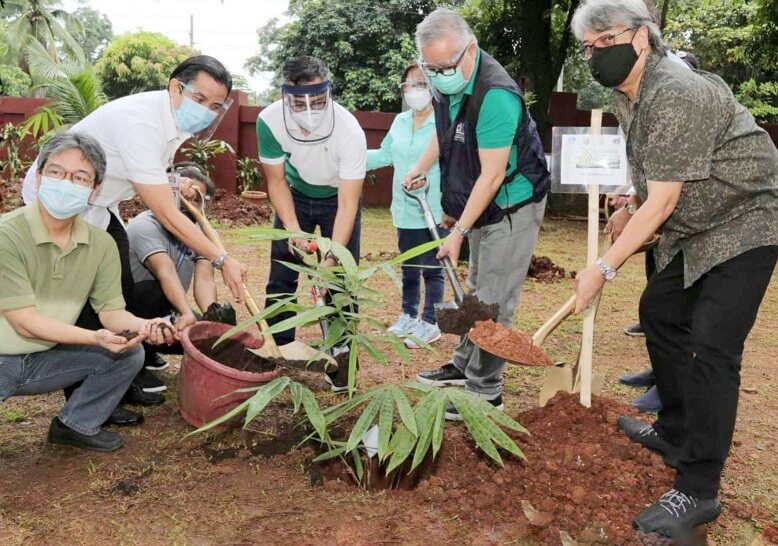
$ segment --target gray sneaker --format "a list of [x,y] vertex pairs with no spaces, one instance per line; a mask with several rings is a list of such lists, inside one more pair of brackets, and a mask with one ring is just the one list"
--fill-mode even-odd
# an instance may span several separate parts
[[407,314],[402,314],[393,325],[391,325],[388,329],[389,332],[399,336],[407,334],[415,328],[418,321],[414,318]]

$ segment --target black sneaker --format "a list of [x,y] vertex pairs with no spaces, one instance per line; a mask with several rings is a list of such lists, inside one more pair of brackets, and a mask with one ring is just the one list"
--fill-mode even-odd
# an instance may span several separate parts
[[699,499],[685,494],[673,488],[666,493],[656,502],[640,513],[633,521],[633,528],[646,533],[656,533],[665,537],[676,538],[690,535],[696,527],[712,522],[720,516],[721,506],[718,498],[708,499]]
[[[450,402],[445,409],[445,420],[452,421],[462,421],[462,418],[455,406]],[[485,400],[499,411],[504,411],[504,406],[501,395],[499,395],[495,398],[490,400]]]
[[645,337],[645,333],[640,323],[637,323],[627,327],[623,330],[626,335],[633,337]]
[[149,393],[145,392],[137,385],[133,382],[130,386],[127,392],[124,396],[121,402],[123,404],[146,406],[154,406],[161,405],[165,400],[165,396],[160,393]]
[[143,423],[144,419],[143,415],[128,409],[121,406],[118,406],[112,413],[103,425],[106,426],[137,426]]
[[166,369],[169,367],[169,363],[160,356],[159,353],[147,351],[144,363],[144,368],[149,371],[161,371]]
[[421,383],[434,386],[458,385],[463,386],[466,382],[466,378],[463,372],[458,369],[453,363],[449,362],[436,370],[421,372],[416,376],[416,380]]
[[[338,393],[348,392],[349,348],[335,348],[335,354],[334,358],[338,364],[338,369],[334,372],[325,372],[325,380],[330,386],[331,392]],[[359,368],[359,363],[357,360],[357,371]]]
[[48,443],[54,444],[67,445],[87,450],[103,452],[109,452],[117,450],[123,446],[123,439],[119,434],[102,430],[94,435],[87,435],[76,431],[68,427],[56,417],[52,420],[48,434]]
[[655,385],[655,380],[653,370],[650,368],[635,374],[624,375],[619,378],[619,383],[631,387],[644,387],[648,388]]
[[661,455],[665,464],[673,468],[677,468],[680,449],[674,446],[662,438],[656,431],[652,425],[648,425],[638,419],[627,416],[620,416],[617,420],[617,427],[625,433],[629,439]]
[[143,392],[150,393],[157,393],[165,391],[168,387],[157,376],[143,368],[133,380],[133,384],[137,385]]

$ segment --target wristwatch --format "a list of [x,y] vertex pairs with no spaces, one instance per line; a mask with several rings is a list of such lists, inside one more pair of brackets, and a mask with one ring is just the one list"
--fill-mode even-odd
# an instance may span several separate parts
[[220,271],[222,268],[225,260],[228,256],[228,253],[225,252],[216,258],[211,262],[211,264],[215,270]]
[[600,258],[598,258],[595,263],[601,273],[603,277],[606,281],[611,281],[615,279],[617,275],[617,270],[604,263],[604,261]]
[[470,232],[472,228],[466,228],[462,227],[458,220],[454,225],[454,229],[463,237],[466,237]]
[[628,215],[632,216],[633,215],[637,212],[637,207],[628,201],[627,201],[624,206],[623,208],[627,210]]

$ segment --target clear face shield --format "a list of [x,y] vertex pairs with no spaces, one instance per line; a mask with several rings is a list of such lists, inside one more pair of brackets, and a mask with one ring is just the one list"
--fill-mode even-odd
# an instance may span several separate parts
[[183,212],[187,214],[188,210],[181,201],[181,180],[183,177],[190,178],[193,182],[191,187],[194,191],[194,196],[187,198],[188,201],[202,213],[206,218],[210,207],[213,195],[209,193],[205,184],[193,176],[192,170],[197,169],[204,177],[209,175],[195,164],[190,162],[184,162],[169,166],[167,170],[168,180],[174,195],[176,207]]
[[179,81],[179,87],[183,97],[181,104],[174,113],[179,129],[187,133],[191,133],[193,138],[200,140],[210,140],[232,104],[234,100],[228,96],[225,100],[211,99],[193,86]]
[[330,137],[334,129],[334,108],[329,80],[316,84],[295,86],[291,85],[282,85],[283,110],[285,127],[290,137],[296,141],[304,143],[315,143],[324,141]]

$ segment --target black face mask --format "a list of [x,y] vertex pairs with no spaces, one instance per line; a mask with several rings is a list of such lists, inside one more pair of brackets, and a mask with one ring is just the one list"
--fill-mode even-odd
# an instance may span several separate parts
[[637,61],[639,57],[630,41],[629,43],[619,44],[604,48],[592,48],[592,56],[588,62],[592,77],[598,82],[605,87],[612,88],[616,87],[625,81]]

